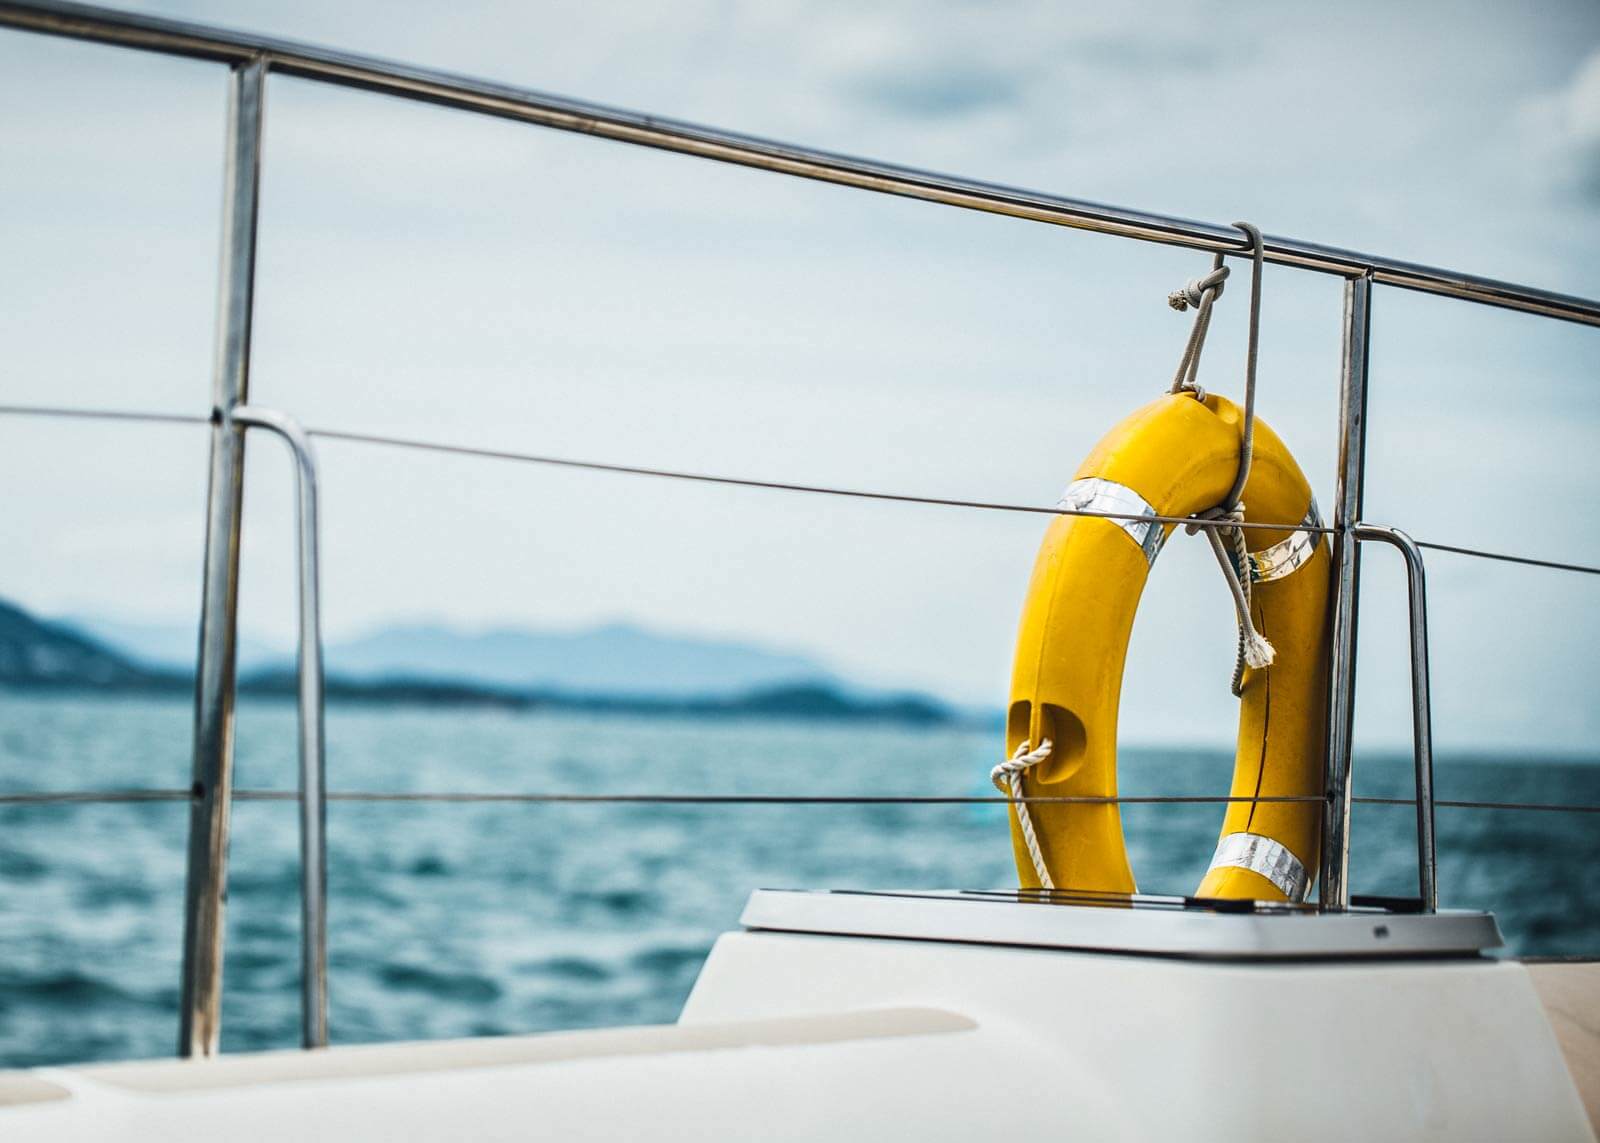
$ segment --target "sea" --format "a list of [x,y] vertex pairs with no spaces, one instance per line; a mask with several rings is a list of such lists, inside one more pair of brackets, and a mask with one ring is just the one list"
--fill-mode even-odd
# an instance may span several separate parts
[[[1015,884],[1003,807],[979,805],[753,805],[334,802],[329,809],[330,1028],[334,1043],[493,1035],[673,1020],[717,934],[735,927],[746,896],[756,887],[981,888]],[[332,790],[783,795],[988,795],[997,733],[964,727],[333,704],[327,710],[329,784]],[[0,1066],[171,1056],[177,1039],[187,805],[158,803],[0,805]],[[1513,955],[1600,953],[1600,816],[1442,808],[1437,812],[1442,904],[1495,910]],[[188,787],[192,704],[182,699],[0,692],[0,792]],[[298,814],[292,801],[239,802],[233,807],[222,1038],[225,1052],[298,1045]],[[1600,804],[1600,764],[1481,756],[1438,760],[1439,798]],[[1125,825],[1141,890],[1190,892],[1208,863],[1221,813],[1219,806],[1126,806]],[[1356,893],[1415,893],[1414,813],[1409,807],[1357,806],[1351,879]],[[291,791],[295,787],[295,708],[280,699],[244,700],[238,712],[237,786]],[[1126,794],[1225,794],[1232,756],[1218,750],[1125,749],[1119,767]],[[1396,798],[1412,793],[1409,756],[1368,752],[1356,760],[1357,793]]]

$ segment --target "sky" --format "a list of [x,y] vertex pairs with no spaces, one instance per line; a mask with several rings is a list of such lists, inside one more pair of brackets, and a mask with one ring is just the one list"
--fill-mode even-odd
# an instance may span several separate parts
[[[1165,295],[1209,266],[1201,254],[870,194],[275,77],[269,86],[251,398],[313,425],[622,463],[980,500],[1051,505],[1094,440],[1167,384],[1189,326]],[[1600,296],[1600,9],[1591,4],[1090,5],[953,3],[319,4],[193,0],[129,8],[321,43],[814,146],[1223,224],[1242,217],[1278,234]],[[1017,615],[1043,522],[1025,515],[881,504],[584,473],[323,441],[326,625],[332,639],[403,621],[569,628],[614,621],[803,651],[850,677],[992,707],[1004,702]],[[225,83],[219,67],[0,31],[0,393],[8,403],[206,413],[210,391]],[[1592,503],[1600,484],[1600,331],[1382,288],[1375,292],[1366,516],[1430,540],[1600,564]],[[47,614],[190,622],[199,598],[207,430],[0,419],[0,594]],[[1433,554],[1429,558],[1436,737],[1442,749],[1592,753],[1600,725],[1600,579]],[[1232,609],[1203,541],[1175,538],[1158,561],[1135,629],[1121,719],[1126,742],[1230,741]],[[1299,455],[1325,507],[1333,493],[1341,285],[1331,278],[1269,266],[1264,286],[1260,411]],[[291,469],[273,440],[249,447],[240,623],[285,644],[294,630]],[[1408,740],[1403,581],[1396,556],[1376,549],[1364,559],[1358,738],[1388,745]],[[1201,382],[1237,394],[1243,373],[1244,291],[1219,302]]]

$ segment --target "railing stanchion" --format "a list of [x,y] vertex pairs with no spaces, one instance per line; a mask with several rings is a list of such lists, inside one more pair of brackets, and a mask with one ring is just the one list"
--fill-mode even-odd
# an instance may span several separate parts
[[320,580],[317,467],[309,436],[294,419],[272,410],[239,405],[232,416],[237,425],[268,429],[288,444],[296,467],[298,602],[297,693],[298,700],[302,929],[302,1043],[305,1048],[325,1047],[328,1042],[327,1019],[326,875],[326,798],[323,673],[320,620]]
[[1321,904],[1341,909],[1349,905],[1348,873],[1351,811],[1359,550],[1350,530],[1362,513],[1367,396],[1366,392],[1372,283],[1370,275],[1347,280],[1344,293],[1343,348],[1341,371],[1339,462],[1334,510],[1334,591],[1324,792],[1326,796],[1319,879]]
[[263,106],[267,65],[261,58],[233,66],[230,87],[215,369],[213,379],[213,416],[202,595],[196,679],[191,809],[186,883],[179,1044],[180,1056],[211,1056],[219,1049],[222,962],[234,729],[235,665],[244,439],[231,420],[233,408],[247,400]]

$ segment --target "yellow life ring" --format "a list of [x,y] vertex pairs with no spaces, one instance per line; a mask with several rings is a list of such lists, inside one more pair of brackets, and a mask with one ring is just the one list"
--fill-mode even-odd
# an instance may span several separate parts
[[[1021,773],[1021,790],[1029,796],[1115,797],[1117,718],[1125,657],[1137,605],[1157,552],[1174,525],[1150,521],[1062,515],[1051,523],[1036,559],[1021,619],[1007,717],[1007,757],[1049,741],[1050,753]],[[1244,673],[1232,797],[1318,797],[1322,790],[1331,558],[1318,530],[1244,529],[1250,557],[1252,618],[1278,652],[1270,667]],[[1227,495],[1238,471],[1243,429],[1241,409],[1226,399],[1187,392],[1163,396],[1123,420],[1090,452],[1067,491],[1063,506],[1124,514],[1183,517],[1212,508]],[[1234,899],[1303,900],[1317,868],[1322,819],[1319,803],[1248,801],[1229,804],[1214,860],[1195,895]],[[1064,889],[1120,893],[1136,892],[1117,803],[1030,803],[1027,814],[1049,882]],[[1308,481],[1279,437],[1257,418],[1254,430],[1254,458],[1242,497],[1248,519],[1267,522],[1302,521],[1301,529],[1321,526]],[[1023,887],[1042,885],[1014,806],[1010,810],[1015,855]]]

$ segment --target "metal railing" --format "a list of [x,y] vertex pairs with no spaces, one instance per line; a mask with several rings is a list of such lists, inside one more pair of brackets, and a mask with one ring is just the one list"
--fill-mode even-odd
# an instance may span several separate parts
[[324,718],[325,709],[321,635],[318,476],[310,438],[295,420],[275,411],[248,406],[236,406],[231,417],[236,425],[265,429],[285,441],[295,461],[298,591],[297,689],[302,929],[302,1038],[304,1047],[326,1046],[328,1038],[326,916],[326,779]]
[[[0,412],[211,422],[211,445],[191,790],[5,795],[0,804],[185,798],[191,806],[179,1053],[210,1056],[218,1047],[229,808],[232,799],[299,798],[302,807],[303,1025],[306,1045],[326,1043],[325,854],[322,831],[325,800],[562,801],[747,804],[1006,803],[1006,798],[749,797],[708,795],[402,794],[344,791],[325,795],[322,762],[322,679],[317,607],[315,472],[308,441],[316,436],[659,477],[967,508],[1120,518],[1113,513],[935,498],[624,466],[347,433],[303,431],[288,417],[247,405],[263,116],[268,75],[276,73],[887,194],[1224,255],[1246,253],[1235,229],[859,159],[560,98],[530,90],[281,40],[52,0],[0,0],[0,26],[221,63],[230,69],[217,353],[210,418],[3,406]],[[1420,885],[1424,908],[1436,902],[1433,806],[1600,812],[1600,808],[1433,800],[1422,547],[1600,575],[1600,568],[1425,542],[1361,521],[1372,287],[1385,285],[1600,327],[1600,302],[1461,273],[1269,235],[1264,246],[1266,261],[1344,278],[1338,462],[1332,525],[1305,530],[1299,522],[1254,524],[1331,534],[1334,548],[1333,629],[1325,790],[1321,796],[1286,800],[1321,802],[1326,807],[1319,894],[1325,907],[1348,907],[1349,819],[1353,803],[1417,805]],[[297,463],[300,546],[300,793],[232,790],[239,555],[245,427],[264,427],[289,441]],[[1406,559],[1410,598],[1416,800],[1355,798],[1351,786],[1360,543],[1391,543]],[[1023,801],[1228,802],[1236,799],[1173,797],[1086,799],[1042,797]]]
[[[1413,750],[1416,794],[1419,895],[1423,912],[1437,912],[1437,855],[1435,837],[1431,711],[1424,566],[1420,548],[1409,536],[1397,529],[1358,523],[1351,532],[1355,541],[1381,541],[1394,547],[1402,554],[1407,570],[1413,731]],[[1350,811],[1347,804],[1341,811],[1347,819]],[[1349,797],[1350,789],[1347,785],[1344,796]]]

